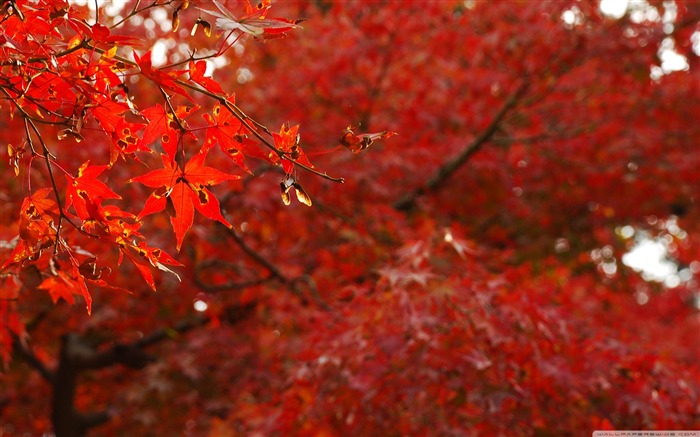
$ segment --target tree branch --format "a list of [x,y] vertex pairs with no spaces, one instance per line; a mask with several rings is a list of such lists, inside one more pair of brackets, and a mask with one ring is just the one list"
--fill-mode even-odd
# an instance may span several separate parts
[[259,285],[274,279],[274,276],[269,276],[265,278],[258,278],[246,280],[233,281],[229,281],[222,283],[213,284],[206,281],[203,273],[209,269],[214,269],[219,272],[224,271],[230,271],[235,274],[240,274],[242,269],[238,266],[232,263],[227,262],[220,259],[210,259],[198,263],[194,266],[193,273],[193,280],[196,285],[203,290],[209,293],[214,293],[226,290],[241,290],[252,286]]
[[12,351],[36,370],[37,370],[42,377],[49,383],[53,383],[55,377],[54,372],[47,367],[33,352],[16,334],[12,333]]
[[228,233],[245,253],[257,263],[265,268],[273,278],[278,279],[284,283],[289,283],[290,279],[285,276],[275,265],[261,255],[247,244],[233,229],[227,228]]
[[277,279],[285,285],[286,285],[290,292],[302,300],[303,303],[309,302],[300,288],[300,284],[305,284],[312,299],[321,309],[328,311],[332,309],[322,298],[318,292],[315,282],[310,275],[304,274],[294,278],[290,278],[283,274],[275,265],[252,248],[232,229],[227,228],[227,231],[232,237],[243,251],[255,261],[266,269],[270,274],[269,279]]
[[[63,336],[58,367],[54,373],[46,369],[40,361],[20,345],[16,350],[53,385],[52,406],[52,422],[56,437],[83,437],[88,430],[109,420],[111,416],[105,411],[82,413],[75,409],[75,395],[78,377],[81,371],[99,369],[118,364],[137,369],[143,368],[155,359],[143,349],[162,341],[172,339],[175,335],[187,332],[210,322],[211,318],[206,315],[187,320],[183,320],[171,327],[159,329],[133,343],[117,344],[100,352],[87,343],[80,335],[73,333]],[[232,324],[244,318],[255,306],[255,301],[246,305],[226,308],[223,314],[223,319]]]
[[438,168],[436,172],[423,184],[404,196],[393,204],[394,209],[401,211],[406,211],[412,209],[415,205],[417,198],[426,193],[439,189],[448,178],[466,162],[475,153],[480,149],[483,144],[489,141],[498,128],[505,115],[515,106],[527,87],[527,83],[523,83],[511,94],[486,129],[481,132],[474,140],[455,157],[448,161]]
[[80,360],[91,352],[78,334],[69,334],[62,337],[62,345],[59,357],[59,362],[53,382],[52,405],[51,419],[56,437],[83,437],[89,428],[106,421],[110,418],[106,412],[99,412],[83,414],[75,410],[75,400],[77,380],[80,368]]

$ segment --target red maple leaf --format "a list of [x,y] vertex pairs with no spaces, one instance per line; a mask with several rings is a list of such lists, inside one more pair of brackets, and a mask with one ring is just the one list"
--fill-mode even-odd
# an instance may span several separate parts
[[[203,150],[209,150],[217,141],[221,149],[234,163],[247,172],[253,174],[246,165],[244,161],[244,155],[243,150],[246,149],[246,130],[242,124],[228,109],[222,110],[221,106],[218,102],[212,111],[213,117],[208,114],[202,114],[210,127],[207,128],[205,144]],[[233,98],[228,99],[232,102]]]
[[[143,134],[139,147],[145,148],[160,138],[163,149],[170,159],[175,159],[178,143],[179,127],[173,115],[170,111],[166,111],[162,105],[155,105],[155,106],[142,110],[141,113],[149,122]],[[184,119],[194,111],[197,107],[178,106],[175,110],[175,114],[184,124]]]
[[67,202],[66,207],[73,205],[79,218],[85,220],[92,218],[96,218],[99,213],[100,206],[99,205],[102,199],[121,199],[121,197],[102,182],[96,179],[109,166],[89,166],[89,160],[79,168],[77,177],[66,175],[68,181],[68,185],[66,189],[67,195]]
[[154,278],[151,270],[151,266],[158,268],[160,270],[173,274],[180,281],[180,276],[165,265],[182,266],[182,264],[178,262],[165,252],[157,248],[148,248],[144,242],[140,242],[137,244],[124,245],[120,247],[120,257],[119,264],[125,255],[134,265],[138,270],[140,275],[147,283],[154,292],[156,290]]
[[[100,222],[88,221],[84,222],[84,228],[93,234],[98,235],[102,241],[117,245],[120,251],[118,263],[120,266],[125,256],[135,265],[141,276],[154,291],[156,289],[153,275],[151,271],[151,267],[173,274],[179,279],[178,275],[165,265],[183,266],[161,249],[147,247],[144,236],[139,232],[142,223],[133,215],[124,211],[113,205],[107,205],[101,211],[103,218]],[[111,286],[104,280],[100,278],[105,269],[97,267],[95,256],[82,261],[79,267],[80,272],[88,283],[102,287],[121,290],[121,288]]]
[[161,211],[167,207],[172,225],[177,239],[177,250],[180,250],[184,235],[192,225],[195,209],[207,218],[218,221],[230,228],[232,226],[221,214],[219,202],[207,187],[215,185],[227,180],[233,180],[241,178],[236,175],[227,174],[213,168],[203,166],[207,153],[203,151],[193,156],[185,165],[184,169],[166,156],[162,155],[163,168],[132,179],[131,182],[139,182],[147,186],[161,189],[154,191],[148,199],[137,219],[150,214]]
[[5,261],[0,268],[3,269],[13,264],[21,262],[33,256],[44,248],[54,244],[56,235],[56,229],[54,223],[54,217],[58,215],[58,207],[54,201],[48,197],[53,191],[48,188],[44,188],[36,191],[32,196],[25,198],[21,208],[19,226],[19,240],[13,251]]
[[171,71],[167,72],[157,68],[153,68],[151,58],[151,51],[147,51],[142,57],[138,56],[136,52],[133,52],[133,56],[143,75],[150,79],[163,88],[181,95],[194,103],[196,103],[189,94],[179,85],[177,83],[178,76],[182,75],[185,71]]
[[205,77],[204,75],[206,71],[206,62],[202,60],[198,61],[190,61],[189,66],[189,70],[190,80],[191,80],[200,85],[207,90],[213,93],[228,96],[222,88],[220,84],[209,77]]
[[[313,168],[313,166],[304,152],[299,146],[300,138],[298,131],[299,125],[291,126],[284,124],[281,128],[279,134],[273,132],[272,134],[275,146],[278,150],[287,153],[287,157],[294,161],[297,161],[309,167]],[[283,159],[282,164],[283,168],[288,175],[293,172],[294,166],[293,162],[287,159]],[[275,159],[277,155],[271,154],[270,158]]]
[[80,295],[85,299],[86,307],[88,314],[91,314],[91,310],[92,298],[87,287],[86,280],[80,270],[76,260],[73,258],[64,263],[59,262],[55,257],[51,262],[58,268],[54,268],[55,274],[45,279],[37,288],[46,290],[49,294],[55,304],[60,298],[71,304],[75,303],[73,295]]
[[113,101],[108,98],[103,98],[91,111],[92,116],[97,120],[105,134],[111,137],[112,142],[110,145],[110,166],[114,164],[119,157],[130,157],[138,160],[135,153],[140,151],[147,152],[151,152],[151,150],[141,144],[136,135],[137,132],[144,128],[145,124],[132,123],[125,120],[123,113],[130,109],[127,103]]

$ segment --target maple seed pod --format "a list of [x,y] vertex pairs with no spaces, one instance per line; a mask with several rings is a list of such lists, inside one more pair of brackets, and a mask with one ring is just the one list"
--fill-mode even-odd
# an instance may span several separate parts
[[14,169],[15,176],[18,176],[20,171],[19,165],[19,161],[24,154],[24,144],[20,147],[16,148],[9,143],[7,147],[8,151],[8,155],[10,159],[10,164]]
[[201,20],[201,23],[203,27],[204,32],[207,37],[211,37],[211,33],[212,27],[210,23],[204,20]]
[[282,199],[285,205],[290,205],[291,201],[289,193],[291,188],[295,188],[295,191],[298,201],[308,206],[312,206],[312,202],[309,195],[305,191],[301,185],[297,182],[292,174],[286,174],[284,179],[280,182],[281,194]]
[[294,183],[293,185],[296,190],[296,194],[298,201],[308,206],[312,206],[312,202],[309,195],[308,195],[299,183],[295,182]]
[[173,12],[172,21],[172,32],[176,32],[179,27],[180,22],[179,13],[179,8]]
[[289,194],[289,191],[291,186],[286,186],[284,181],[280,183],[281,193],[281,197],[284,204],[286,205],[290,205],[291,203],[291,198]]
[[198,18],[193,27],[191,31],[191,37],[194,37],[196,33],[198,27],[201,20],[201,18],[202,17]]
[[58,140],[62,140],[70,136],[77,142],[81,142],[83,139],[83,137],[72,129],[63,129],[65,130],[61,130],[57,135]]

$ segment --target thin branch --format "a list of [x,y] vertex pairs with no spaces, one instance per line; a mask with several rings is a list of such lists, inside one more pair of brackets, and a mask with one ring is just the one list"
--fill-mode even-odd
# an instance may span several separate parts
[[[281,151],[278,149],[251,126],[247,121],[252,119],[243,113],[236,105],[231,103],[225,98],[209,92],[205,90],[199,90],[199,92],[204,92],[211,97],[216,99],[222,104],[228,108],[235,117],[265,145],[276,153],[280,159],[284,159],[290,161],[295,165],[307,171],[323,178],[334,182],[343,183],[345,179],[332,177],[326,173],[323,173],[297,161],[288,156],[286,152]],[[186,86],[194,90],[198,90],[199,88],[181,81],[181,85]],[[265,128],[266,133],[270,132]]]
[[[83,39],[80,43],[61,52],[54,54],[50,56],[44,56],[31,58],[27,59],[26,63],[44,62],[49,60],[51,57],[58,58],[62,57],[79,50],[88,47],[89,39]],[[3,61],[0,65],[11,65],[17,61]]]
[[270,130],[265,126],[255,120],[246,114],[245,113],[241,108],[236,105],[234,105],[235,109],[239,112],[241,116],[248,120],[260,129],[270,136],[272,136],[272,134]]
[[[208,323],[211,319],[205,316],[190,320],[183,320],[171,327],[157,330],[129,345],[126,347],[140,348],[144,348],[158,343],[165,340],[173,339],[176,334],[182,334],[204,325]],[[236,320],[230,321],[235,323]]]
[[113,30],[130,19],[134,16],[154,7],[170,5],[174,2],[171,0],[161,4],[157,1],[154,1],[153,3],[143,7],[144,8],[138,9],[139,5],[140,7],[141,0],[137,0],[135,4],[130,13],[119,21],[113,24],[109,28]]
[[[42,156],[45,161],[49,178],[51,182],[53,191],[56,198],[56,203],[59,210],[59,218],[56,227],[56,241],[55,252],[57,253],[60,241],[60,233],[63,220],[67,222],[81,233],[92,238],[99,238],[98,236],[86,231],[72,221],[65,211],[60,195],[53,171],[53,164],[52,159],[57,160],[56,156],[51,153],[34,121],[19,104],[4,88],[0,87],[0,91],[4,93],[20,112],[24,120],[27,144],[28,144],[33,155],[38,156]],[[42,147],[42,154],[35,151],[31,136],[30,126]]]
[[182,134],[188,131],[187,130],[180,119],[177,115],[175,110],[170,100],[170,96],[165,92],[163,88],[159,84],[158,88],[167,104],[169,110]]
[[210,59],[218,57],[215,52],[207,55],[203,55],[199,57],[195,56],[196,54],[196,49],[190,52],[189,57],[184,59],[180,61],[169,64],[164,65],[160,68],[165,69],[169,69],[178,67],[187,64],[192,61],[195,62]]
[[265,258],[252,248],[238,235],[234,229],[227,228],[228,233],[245,253],[256,262],[267,270],[273,278],[277,279],[284,283],[290,283],[290,279],[285,276],[274,264]]
[[203,290],[209,293],[213,293],[226,290],[240,290],[265,283],[276,278],[271,275],[266,278],[257,278],[249,280],[231,281],[218,284],[213,284],[206,282],[203,278],[203,272],[208,269],[215,269],[219,272],[231,271],[238,275],[241,269],[237,266],[231,263],[218,259],[211,259],[196,264],[193,270],[193,280],[196,285]]
[[[43,152],[42,154],[44,158],[54,194],[56,198],[59,211],[59,219],[56,228],[56,244],[55,251],[57,254],[58,246],[60,242],[60,232],[63,219],[81,233],[92,238],[100,238],[98,236],[86,231],[76,224],[70,219],[65,211],[55,179],[53,171],[53,165],[51,158],[55,158],[51,153],[43,139],[36,125],[30,120],[25,119],[25,123],[30,126],[39,140],[42,147]],[[32,142],[27,127],[27,140],[32,148],[31,143]]]
[[332,311],[333,308],[324,301],[319,292],[315,280],[311,276],[307,274],[303,274],[293,280],[291,285],[293,290],[296,294],[301,295],[302,293],[299,289],[299,284],[302,283],[306,285],[313,300],[319,307],[325,311]]
[[415,205],[417,198],[429,192],[435,191],[443,186],[444,182],[470,158],[475,153],[480,149],[483,144],[490,140],[499,127],[499,125],[508,112],[517,104],[519,99],[527,88],[527,84],[523,83],[511,94],[486,129],[481,132],[476,138],[455,157],[447,161],[437,169],[437,171],[423,184],[401,198],[393,206],[395,210],[406,211],[412,209]]
[[287,286],[290,291],[304,302],[308,301],[300,288],[300,284],[305,284],[312,299],[322,310],[329,311],[333,309],[322,299],[319,293],[315,282],[311,276],[306,273],[291,279],[284,275],[276,266],[253,249],[232,229],[227,228],[227,231],[246,254],[259,264],[268,270],[271,279],[277,279]]

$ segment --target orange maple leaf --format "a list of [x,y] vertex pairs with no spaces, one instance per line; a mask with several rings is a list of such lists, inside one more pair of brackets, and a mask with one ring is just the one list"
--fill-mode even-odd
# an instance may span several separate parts
[[227,180],[240,179],[238,175],[227,174],[213,168],[203,166],[206,156],[206,152],[200,152],[193,156],[185,165],[184,169],[166,155],[162,155],[163,168],[132,179],[129,182],[139,182],[147,186],[160,189],[153,192],[147,200],[143,209],[137,218],[139,220],[144,216],[167,209],[177,240],[177,249],[179,252],[185,234],[193,224],[194,213],[195,209],[207,218],[218,221],[230,228],[233,227],[221,214],[219,201],[207,187],[215,185]]
[[68,185],[66,189],[67,197],[67,202],[66,207],[73,205],[79,218],[84,220],[95,217],[98,213],[99,205],[102,199],[121,199],[121,197],[102,182],[96,179],[109,166],[89,166],[89,160],[79,168],[77,177],[66,175],[68,181]]

